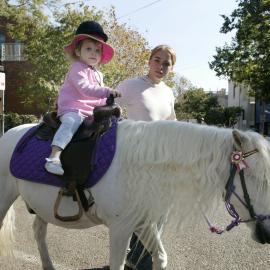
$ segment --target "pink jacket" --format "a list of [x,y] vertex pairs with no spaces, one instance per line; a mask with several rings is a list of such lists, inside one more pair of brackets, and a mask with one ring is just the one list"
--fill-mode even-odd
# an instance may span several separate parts
[[58,103],[58,116],[62,116],[64,114],[68,112],[77,112],[86,117],[88,116],[92,116],[94,107],[99,106],[105,105],[106,99],[109,95],[111,88],[103,86],[103,77],[101,73],[95,70],[84,63],[80,61],[77,61],[72,64],[70,69],[60,90],[60,91],[57,103]]

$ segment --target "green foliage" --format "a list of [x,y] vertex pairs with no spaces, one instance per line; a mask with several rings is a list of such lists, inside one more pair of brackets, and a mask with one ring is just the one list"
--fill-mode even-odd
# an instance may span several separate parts
[[243,110],[241,107],[234,106],[236,107],[228,107],[224,108],[224,126],[227,127],[234,127],[232,126],[236,125],[238,118],[240,117]]
[[205,123],[210,125],[223,126],[224,126],[225,118],[224,112],[224,108],[220,106],[216,106],[218,107],[212,107],[205,111],[204,120]]
[[216,106],[218,107],[211,108],[207,111],[206,112],[205,116],[204,121],[206,124],[219,126],[228,127],[234,127],[237,122],[239,117],[241,116],[242,110],[240,107],[228,107]]
[[224,76],[235,82],[250,86],[250,94],[265,101],[270,101],[270,93],[269,89],[270,81],[270,6],[270,0],[238,0],[238,6],[229,17],[224,15],[222,15],[224,22],[220,33],[227,33],[233,31],[237,32],[230,45],[226,44],[223,48],[216,48],[217,53],[214,57],[214,59],[210,64],[210,68],[214,70],[218,76]]
[[[114,8],[111,8],[107,13],[98,10],[94,7],[89,7],[81,1],[76,1],[75,4],[66,4],[62,10],[60,7],[62,1],[35,0],[29,1],[17,1],[17,5],[6,5],[5,9],[6,13],[0,13],[10,21],[8,28],[10,35],[15,39],[19,40],[25,44],[25,52],[27,56],[27,60],[32,69],[28,70],[22,70],[18,76],[22,76],[26,83],[20,88],[18,92],[23,100],[24,106],[31,106],[34,104],[38,107],[40,111],[46,111],[53,108],[55,102],[48,102],[56,99],[59,89],[69,68],[70,63],[63,51],[63,47],[71,41],[78,26],[83,20],[96,20],[103,26],[109,37],[109,42],[115,49],[115,57],[110,63],[100,68],[104,75],[104,81],[107,86],[115,87],[121,80],[131,77],[143,74],[146,70],[149,51],[147,42],[139,33],[118,22],[116,18]],[[52,12],[50,18],[44,6]],[[13,1],[4,1],[7,2],[15,2]]]
[[148,59],[150,55],[150,50],[147,42],[143,36],[138,32],[128,27],[124,24],[120,24],[117,20],[114,7],[107,13],[107,21],[103,25],[110,38],[110,44],[114,47],[115,51],[115,56],[111,62],[106,65],[102,68],[106,84],[112,87],[114,87],[120,82],[125,79],[130,78],[144,74],[148,68]]
[[180,99],[181,107],[180,105],[181,110],[191,116],[191,118],[196,119],[198,123],[201,123],[205,118],[206,112],[210,109],[208,108],[216,107],[218,106],[218,102],[216,97],[215,97],[210,93],[205,93],[203,89],[199,88],[194,88],[183,93],[182,97]]
[[[4,130],[6,131],[9,129],[19,125],[30,123],[36,123],[38,122],[38,118],[34,115],[18,115],[20,114],[10,112],[10,113],[5,114],[4,118],[5,122],[5,126]],[[0,121],[2,121],[2,115],[0,115]]]
[[174,79],[173,77],[174,83],[174,87],[176,94],[177,101],[181,97],[184,92],[191,89],[194,89],[194,86],[192,84],[186,77],[175,74]]
[[227,127],[231,127],[235,125],[238,119],[237,118],[241,115],[242,109],[239,107],[231,107],[225,108],[219,105],[217,97],[210,93],[206,93],[200,88],[194,88],[184,92],[179,98],[176,104],[175,108],[178,120],[196,119],[198,123],[205,123],[209,125],[214,125]]

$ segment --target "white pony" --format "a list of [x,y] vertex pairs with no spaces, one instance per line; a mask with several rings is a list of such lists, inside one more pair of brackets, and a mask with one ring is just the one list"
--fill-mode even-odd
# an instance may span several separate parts
[[[270,207],[270,150],[267,141],[261,136],[253,132],[243,132],[174,121],[136,122],[126,120],[119,123],[117,135],[117,149],[111,166],[103,178],[91,190],[95,203],[82,217],[79,221],[69,222],[62,222],[54,218],[54,204],[58,194],[59,188],[16,179],[9,173],[9,164],[12,153],[18,141],[33,125],[22,125],[10,130],[0,138],[0,220],[2,235],[4,242],[0,242],[0,252],[6,250],[5,246],[12,237],[12,230],[14,223],[12,208],[13,203],[19,195],[35,211],[36,215],[33,228],[41,258],[43,269],[55,269],[50,259],[45,239],[48,222],[62,227],[82,229],[101,224],[108,226],[110,237],[110,270],[124,270],[126,252],[131,235],[135,232],[153,257],[153,270],[166,270],[167,262],[167,256],[161,241],[161,229],[166,222],[174,225],[174,230],[184,226],[185,222],[191,218],[201,218],[200,211],[216,207],[218,202],[224,201],[225,186],[230,175],[231,157],[232,150],[240,150],[244,153],[253,150],[254,154],[244,159],[248,166],[245,170],[245,181],[250,201],[246,200],[246,193],[240,183],[240,176],[236,174],[235,179],[230,182],[230,187],[235,187],[234,194],[226,194],[226,200],[233,202],[236,210],[242,219],[251,218],[256,221],[248,223],[252,231],[258,234],[253,238],[263,243],[270,243],[270,225],[269,221]],[[76,204],[68,197],[63,199],[60,212],[65,216],[73,215],[76,210]],[[259,229],[255,230],[255,223],[259,224]],[[254,215],[249,208],[249,204],[253,210]]]

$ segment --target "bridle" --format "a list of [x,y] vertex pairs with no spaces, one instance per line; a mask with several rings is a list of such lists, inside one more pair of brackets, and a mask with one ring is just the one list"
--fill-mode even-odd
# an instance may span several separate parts
[[[245,158],[258,152],[255,148],[254,150],[244,153],[240,151],[234,151],[231,156],[231,163],[230,174],[227,182],[225,187],[226,191],[225,198],[225,205],[227,210],[230,215],[234,218],[231,223],[227,226],[225,230],[229,231],[233,228],[241,223],[245,223],[253,221],[262,221],[266,219],[270,219],[270,215],[258,215],[255,213],[253,205],[251,203],[247,188],[245,179],[244,174],[244,169],[248,167],[245,161]],[[249,213],[251,219],[242,220],[231,202],[231,196],[233,195],[245,206]],[[243,190],[244,200],[241,199],[239,195],[235,191],[234,179],[235,177],[237,171],[240,177],[242,189]]]

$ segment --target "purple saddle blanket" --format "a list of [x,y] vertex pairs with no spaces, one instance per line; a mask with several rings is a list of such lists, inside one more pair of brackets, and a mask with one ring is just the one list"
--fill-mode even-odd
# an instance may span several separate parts
[[[46,161],[45,158],[48,157],[51,151],[51,140],[44,140],[38,139],[35,135],[36,125],[25,133],[16,146],[11,159],[10,168],[12,175],[19,179],[55,186],[62,187],[66,184],[59,176],[47,172],[44,167]],[[102,135],[97,140],[96,152],[94,169],[90,174],[84,186],[85,188],[89,188],[95,185],[104,175],[111,164],[113,159],[116,147],[117,120],[113,119],[111,128]]]

